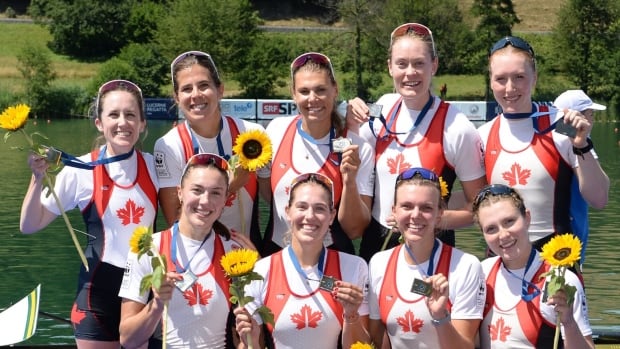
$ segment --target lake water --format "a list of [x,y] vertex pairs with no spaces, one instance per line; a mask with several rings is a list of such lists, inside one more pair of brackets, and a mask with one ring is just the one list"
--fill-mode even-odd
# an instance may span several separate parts
[[[45,344],[74,344],[70,325],[53,317],[68,319],[75,292],[80,261],[62,219],[58,219],[40,233],[25,236],[19,232],[19,217],[21,202],[28,185],[31,173],[26,162],[26,153],[10,149],[11,145],[24,145],[23,140],[19,135],[15,135],[5,144],[0,143],[0,190],[3,196],[0,205],[0,232],[3,238],[0,247],[0,273],[5,280],[0,287],[0,309],[7,307],[25,296],[40,283],[41,287],[40,313],[35,336],[24,344],[34,345]],[[596,123],[592,136],[603,167],[611,179],[610,199],[606,209],[598,211],[591,210],[591,228],[587,259],[584,269],[591,323],[600,334],[608,330],[620,335],[620,259],[615,249],[620,245],[620,220],[617,215],[620,210],[620,193],[618,189],[620,178],[620,135],[613,130],[620,126],[614,123]],[[92,120],[53,120],[50,124],[40,120],[37,126],[30,121],[27,128],[30,132],[37,131],[49,137],[49,143],[74,155],[80,155],[89,151],[97,134]],[[482,258],[485,247],[481,234],[475,228],[457,232],[457,246]],[[163,134],[173,126],[170,121],[150,121],[148,136],[142,148],[151,152],[155,139]],[[72,223],[77,229],[84,230],[80,213],[74,210],[70,215]],[[163,224],[163,219],[159,219],[159,225]]]

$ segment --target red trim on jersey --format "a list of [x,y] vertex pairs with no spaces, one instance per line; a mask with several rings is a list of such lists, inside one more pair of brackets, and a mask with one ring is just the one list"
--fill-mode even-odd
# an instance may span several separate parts
[[[186,122],[182,122],[176,126],[177,130],[178,130],[185,158],[184,161],[186,164],[190,157],[194,155],[192,139],[190,132],[186,126]],[[256,179],[256,173],[252,172],[250,175],[250,179],[244,186],[245,189],[255,201],[258,190],[258,185]],[[221,117],[227,121],[230,130],[233,147],[236,143],[237,138],[240,133],[238,126],[232,117],[223,116]]]
[[[146,164],[142,155],[139,151],[135,151],[137,156],[137,169],[135,181],[127,186],[120,186],[113,181],[109,175],[104,165],[98,165],[93,170],[93,191],[91,203],[95,203],[99,217],[102,217],[107,207],[115,187],[118,186],[122,188],[131,188],[137,184],[147,196],[153,207],[156,210],[158,206],[157,201],[157,191],[152,181]],[[91,157],[92,161],[97,161],[99,154],[98,149],[91,152]],[[150,225],[152,221],[147,224]]]
[[[383,127],[376,140],[376,146],[375,163],[394,140],[401,146],[405,148],[417,146],[422,167],[429,169],[440,175],[445,167],[448,163],[443,150],[443,136],[449,104],[440,100],[440,104],[433,118],[425,135],[419,143],[402,144],[395,135],[384,136],[386,132]],[[389,118],[392,118],[394,108],[400,103],[402,97],[393,107],[389,114]],[[389,123],[388,119],[385,124]]]
[[[274,323],[276,323],[284,307],[291,296],[302,299],[311,297],[319,291],[334,313],[342,326],[342,321],[343,307],[328,292],[318,288],[314,291],[307,295],[300,295],[293,292],[290,287],[284,267],[282,253],[285,250],[281,250],[271,255],[268,283],[264,303],[271,310],[274,315]],[[324,275],[333,277],[341,281],[340,262],[338,251],[327,249],[327,255]],[[267,324],[269,331],[273,333],[273,326]]]
[[[230,304],[229,280],[223,269],[219,264],[221,259],[225,253],[222,240],[218,234],[211,232],[214,236],[214,253],[209,267],[205,270],[201,272],[195,272],[194,274],[198,277],[204,276],[208,273],[211,273],[219,288],[223,291],[230,310],[231,302]],[[171,244],[172,236],[171,229],[169,228],[166,230],[161,232],[161,237],[159,251],[161,254],[166,256],[167,271],[176,270],[176,267],[172,261],[171,254]]]
[[[387,263],[385,277],[382,284],[378,297],[381,321],[385,324],[387,323],[388,316],[397,299],[397,298],[406,303],[413,304],[425,298],[421,296],[417,299],[412,301],[404,299],[398,291],[396,284],[397,261],[402,245],[399,245],[395,248],[394,248]],[[450,263],[452,255],[452,247],[446,244],[442,244],[442,247],[437,267],[436,266],[435,274],[441,273],[449,280]],[[450,300],[448,300],[447,309],[450,312],[452,304]],[[387,299],[388,295],[392,298]]]
[[[302,174],[293,167],[293,156],[292,152],[293,144],[297,130],[296,125],[301,116],[299,115],[292,120],[284,134],[278,150],[273,158],[271,173],[271,186],[274,191],[278,183],[290,168],[297,174]],[[343,186],[339,166],[326,159],[323,165],[317,172],[326,176],[331,179],[334,185],[334,206],[337,208],[341,197]],[[346,137],[346,130],[342,137]],[[335,155],[330,153],[330,156]]]
[[[541,329],[544,323],[555,329],[555,324],[548,322],[541,314],[540,309],[541,295],[539,295],[529,302],[526,302],[520,299],[516,306],[516,313],[522,330],[527,339],[532,346],[536,346]],[[486,280],[487,291],[485,305],[483,313],[483,319],[487,316],[491,309],[495,304],[495,291],[494,291],[497,275],[501,265],[501,257],[497,261],[492,267]],[[543,262],[531,280],[541,291],[545,282],[545,278],[539,277],[544,273],[548,271],[550,267],[546,262]],[[528,292],[533,290],[529,287]]]

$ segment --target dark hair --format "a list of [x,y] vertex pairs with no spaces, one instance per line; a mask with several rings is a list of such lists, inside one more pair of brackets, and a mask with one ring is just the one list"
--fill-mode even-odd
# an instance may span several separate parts
[[[297,72],[301,71],[316,72],[325,71],[328,75],[333,86],[337,86],[337,82],[335,77],[332,72],[332,68],[324,64],[320,64],[313,61],[309,59],[301,66],[292,70],[292,80],[291,84],[293,91],[295,87],[295,77]],[[342,136],[344,129],[344,123],[343,119],[337,111],[337,104],[338,103],[334,102],[330,117],[331,123],[334,128],[336,132],[336,137]]]
[[[226,188],[228,191],[229,181],[229,176],[227,171],[221,168],[214,162],[208,162],[204,163],[188,163],[181,178],[180,183],[182,188],[184,183],[186,176],[196,168],[211,168],[215,169],[224,176],[226,184]],[[218,219],[214,222],[212,227],[215,232],[219,235],[223,237],[227,240],[230,240],[231,236],[229,229],[222,223]]]
[[196,64],[200,65],[208,70],[211,78],[216,86],[216,87],[220,87],[222,83],[216,66],[212,59],[208,56],[197,55],[191,54],[187,54],[186,56],[174,64],[171,70],[173,75],[171,76],[174,93],[176,95],[178,91],[179,86],[177,80],[177,75],[179,71],[184,69],[189,68]]

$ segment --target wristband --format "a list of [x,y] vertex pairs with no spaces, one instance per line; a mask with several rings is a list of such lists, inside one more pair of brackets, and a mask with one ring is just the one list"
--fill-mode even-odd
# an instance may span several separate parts
[[447,311],[445,312],[446,316],[444,318],[438,319],[434,319],[433,317],[432,321],[431,321],[434,326],[439,326],[443,324],[451,321],[451,314]]
[[573,152],[574,154],[582,157],[583,160],[584,158],[584,154],[589,152],[594,148],[592,140],[589,138],[587,138],[586,141],[587,141],[587,145],[585,147],[579,148],[573,146]]

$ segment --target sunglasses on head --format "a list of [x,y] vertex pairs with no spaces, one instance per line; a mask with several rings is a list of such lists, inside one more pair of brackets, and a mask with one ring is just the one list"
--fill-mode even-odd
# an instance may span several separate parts
[[174,59],[171,64],[171,76],[174,86],[174,69],[177,64],[186,58],[190,56],[199,57],[206,57],[213,70],[213,71],[217,80],[220,80],[220,76],[216,66],[211,56],[207,53],[200,51],[188,51],[181,54]]
[[118,79],[120,80],[112,80],[107,82],[100,86],[97,95],[96,103],[95,107],[98,114],[100,104],[100,100],[102,96],[109,92],[119,90],[125,90],[137,93],[140,99],[140,102],[144,102],[141,89],[134,83],[128,80],[124,80]]
[[486,199],[491,196],[510,196],[516,194],[516,191],[512,188],[508,186],[501,184],[492,184],[486,186],[482,188],[475,198],[473,204],[473,211],[477,211],[481,203]]
[[421,24],[415,23],[407,23],[400,26],[393,30],[390,36],[390,48],[393,44],[395,38],[403,36],[410,33],[414,33],[425,38],[426,36],[430,37],[433,52],[433,56],[436,56],[436,50],[433,37],[432,32],[429,28]]
[[423,179],[438,183],[440,178],[432,171],[424,168],[410,168],[405,170],[399,174],[396,180],[396,184],[402,181],[406,180],[410,180],[416,178]]
[[291,181],[289,193],[292,193],[295,187],[303,183],[307,183],[313,181],[321,184],[327,188],[330,192],[332,196],[332,205],[334,202],[334,190],[333,181],[328,177],[319,173],[306,173],[300,175],[296,177]]
[[227,171],[229,167],[227,161],[222,157],[218,155],[210,153],[199,153],[201,154],[196,154],[191,157],[186,164],[182,172],[182,177],[184,177],[187,172],[187,170],[191,167],[199,165],[212,165],[216,167],[222,171]]
[[294,77],[294,72],[303,66],[309,61],[311,61],[317,64],[329,67],[332,76],[335,80],[335,75],[331,61],[326,55],[316,52],[307,52],[295,58],[291,64],[291,76]]
[[533,58],[535,58],[534,50],[529,44],[529,43],[522,39],[518,37],[512,36],[506,36],[495,43],[492,47],[489,53],[489,56],[493,55],[497,51],[504,48],[509,45],[521,50],[526,51]]

